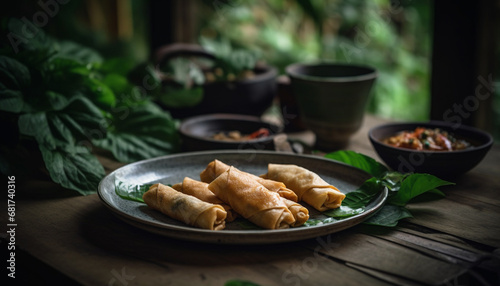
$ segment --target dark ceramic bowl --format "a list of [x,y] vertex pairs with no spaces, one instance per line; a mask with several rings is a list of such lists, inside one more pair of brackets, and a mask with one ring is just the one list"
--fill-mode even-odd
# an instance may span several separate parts
[[[278,70],[274,67],[266,65],[257,65],[253,71],[255,75],[247,79],[240,79],[233,81],[227,81],[207,82],[202,85],[203,95],[201,102],[194,106],[178,108],[164,106],[161,102],[158,102],[163,108],[168,110],[174,118],[182,119],[198,115],[221,113],[240,114],[258,116],[262,115],[271,105],[276,95],[277,87],[276,79],[278,75]],[[155,60],[156,64],[160,66],[168,60],[176,57],[183,56],[199,57],[214,60],[215,56],[198,45],[177,43],[165,46],[160,48],[156,51]]]
[[[483,159],[493,144],[493,139],[491,135],[476,128],[463,125],[456,126],[454,124],[442,121],[432,121],[426,123],[420,122],[387,124],[372,128],[369,132],[369,138],[374,148],[382,160],[392,169],[404,173],[412,172],[419,173],[428,173],[443,178],[454,178],[471,170]],[[420,151],[395,147],[382,143],[383,140],[401,131],[414,130],[418,127],[433,128],[439,128],[452,134],[458,139],[462,139],[467,141],[473,146],[464,150],[450,151]]]
[[[210,114],[192,117],[184,120],[181,124],[179,129],[182,140],[182,147],[184,151],[196,151],[222,149],[231,149],[246,150],[250,149],[259,150],[274,150],[274,138],[282,131],[282,127],[263,121],[258,117],[246,115],[232,114]],[[270,135],[265,137],[244,141],[227,141],[212,139],[213,135],[220,132],[239,131],[243,134],[251,134],[261,128],[266,128],[270,131]]]

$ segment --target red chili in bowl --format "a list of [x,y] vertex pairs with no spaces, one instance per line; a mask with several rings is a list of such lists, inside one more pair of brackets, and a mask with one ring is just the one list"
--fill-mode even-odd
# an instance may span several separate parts
[[469,142],[455,138],[453,135],[446,131],[436,128],[433,129],[421,127],[417,127],[414,131],[404,131],[400,132],[394,136],[387,138],[383,142],[392,146],[397,147],[418,150],[441,151],[449,151],[462,150],[470,147],[471,145]]
[[266,137],[270,135],[270,133],[269,129],[265,128],[261,128],[256,131],[255,131],[250,134],[245,135],[238,131],[237,130],[228,132],[221,132],[214,134],[211,138],[216,140],[227,141],[243,141],[256,139]]

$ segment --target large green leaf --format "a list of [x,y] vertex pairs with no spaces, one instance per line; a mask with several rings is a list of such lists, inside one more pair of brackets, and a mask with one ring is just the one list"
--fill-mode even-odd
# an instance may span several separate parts
[[[20,133],[25,135],[34,137],[38,143],[38,144],[43,145],[50,149],[55,149],[57,144],[56,139],[52,136],[52,132],[49,125],[47,118],[47,114],[44,112],[38,112],[36,113],[30,113],[24,114],[19,117],[18,124]],[[60,142],[59,144],[64,144],[64,142]]]
[[450,185],[454,184],[454,183],[443,180],[429,174],[420,174],[412,174],[405,178],[402,182],[399,191],[393,196],[388,199],[389,203],[402,206],[408,203],[412,199],[422,194],[427,192],[434,191],[441,186]]
[[51,149],[68,144],[73,145],[85,140],[90,142],[89,134],[100,133],[103,138],[105,134],[105,120],[99,109],[86,98],[77,98],[70,103],[65,109],[59,111],[41,112],[23,114],[19,118],[18,124],[20,133],[25,135],[32,136],[40,143]]
[[328,158],[337,160],[359,168],[375,176],[363,183],[360,188],[352,192],[347,193],[341,205],[353,209],[365,207],[385,186],[389,190],[389,194],[387,202],[378,212],[365,222],[368,224],[393,227],[396,226],[398,221],[411,216],[409,210],[404,207],[410,200],[425,193],[431,193],[442,197],[445,195],[435,188],[442,186],[448,185],[453,183],[442,180],[432,175],[426,174],[404,174],[397,172],[389,172],[386,167],[367,156],[351,151],[339,151],[325,155]]
[[144,203],[143,196],[143,194],[153,185],[151,184],[142,184],[144,185],[130,184],[119,180],[115,180],[115,193],[120,197],[127,200],[139,202]]
[[0,83],[0,110],[1,110],[9,112],[18,113],[23,109],[24,103],[23,98],[23,94],[21,91],[8,89],[5,87],[3,83]]
[[132,90],[133,86],[124,75],[114,74],[109,74],[105,76],[102,80],[102,83],[106,85],[110,89],[111,89],[118,99],[123,96],[123,94],[127,94],[131,93],[131,88]]
[[164,93],[159,95],[159,101],[168,107],[177,108],[193,107],[198,104],[202,101],[203,97],[203,89],[200,87],[194,87],[190,89],[178,88],[170,87],[166,87]]
[[7,47],[9,48],[10,54],[16,55],[21,58],[25,58],[33,56],[36,58],[37,54],[45,57],[44,52],[52,48],[53,41],[47,37],[43,30],[35,25],[26,18],[21,19],[13,18],[9,18],[6,29],[6,37],[3,39],[8,41]]
[[53,110],[60,110],[64,108],[70,103],[74,96],[79,96],[75,93],[73,96],[69,97],[61,93],[49,90],[45,92],[44,96],[47,102],[50,109]]
[[70,41],[59,41],[54,43],[54,47],[57,52],[58,57],[64,57],[69,59],[76,60],[83,64],[95,63],[99,63],[103,61],[101,55],[94,50],[86,46],[83,46],[77,43]]
[[25,86],[29,85],[31,80],[30,75],[29,69],[23,64],[15,59],[6,56],[0,55],[0,78],[5,87],[18,89]]
[[104,73],[107,74],[116,74],[122,76],[127,76],[128,73],[134,68],[136,64],[135,64],[134,60],[127,58],[109,58],[111,59],[106,59],[99,65],[98,69]]
[[87,148],[83,147],[73,147],[69,145],[65,145],[64,148],[59,147],[55,149],[48,148],[42,144],[39,146],[46,166],[53,181],[66,188],[78,191],[81,194],[86,195],[91,194],[96,192],[100,180],[104,177],[105,173],[104,169],[95,156],[91,154]]
[[114,92],[105,84],[99,80],[92,78],[88,78],[86,84],[87,90],[86,88],[85,92],[94,103],[100,107],[106,110],[110,109],[116,105],[116,98]]
[[17,113],[22,110],[24,103],[22,90],[28,87],[31,81],[31,76],[27,67],[18,61],[12,58],[4,56],[0,56],[0,110]]
[[347,193],[345,198],[342,202],[343,206],[354,208],[358,208],[366,206],[382,189],[382,185],[379,179],[374,176],[363,183],[360,188],[352,192]]
[[148,103],[123,110],[120,113],[114,114],[111,131],[108,132],[106,138],[92,141],[98,146],[111,151],[117,160],[124,162],[132,162],[148,158],[169,154],[179,150],[179,136],[177,130],[176,121],[171,118],[169,114],[161,110],[152,103]]
[[48,89],[62,94],[67,96],[71,96],[75,90],[81,90],[83,85],[85,84],[90,74],[90,70],[83,64],[73,59],[59,57],[55,57],[46,62],[41,69],[44,82],[44,87]]
[[331,159],[339,161],[350,165],[356,167],[365,171],[373,176],[378,177],[382,176],[384,173],[388,171],[387,167],[386,167],[372,158],[357,152],[348,150],[337,151],[332,153],[326,154],[325,157]]
[[344,218],[352,216],[363,213],[364,212],[364,208],[360,207],[361,208],[353,208],[345,206],[340,206],[339,208],[333,209],[324,212],[322,213],[326,215],[335,218]]
[[384,205],[377,213],[368,219],[364,221],[365,224],[381,226],[390,227],[395,227],[398,223],[399,220],[406,218],[412,217],[412,216],[408,209],[402,206],[388,205]]

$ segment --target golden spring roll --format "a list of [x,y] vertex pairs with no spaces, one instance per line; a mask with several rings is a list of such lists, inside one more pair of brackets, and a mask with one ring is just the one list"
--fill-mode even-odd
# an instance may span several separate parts
[[[298,198],[294,191],[288,189],[284,183],[268,179],[265,179],[255,175],[247,173],[269,190],[273,192],[277,192],[280,196],[296,202],[298,201]],[[200,177],[201,181],[208,183],[212,182],[215,179],[221,174],[228,170],[230,166],[218,160],[214,160],[208,164],[205,170],[200,173]]]
[[282,200],[288,208],[294,217],[295,219],[295,223],[294,223],[290,226],[295,227],[300,226],[304,224],[309,218],[309,212],[307,208],[296,202],[289,200],[285,198],[281,198]]
[[323,211],[340,207],[345,195],[336,188],[325,181],[317,174],[302,167],[290,164],[268,164],[268,173],[261,176],[267,178],[285,183],[287,187],[294,191],[297,194],[299,201],[303,201],[310,205],[319,211]]
[[295,223],[295,219],[290,211],[277,193],[268,190],[247,173],[240,171],[231,166],[228,170],[220,175],[209,184],[208,188],[223,201],[228,204],[239,214],[260,227],[268,229],[279,229],[288,228]]
[[185,177],[182,183],[179,183],[172,186],[172,188],[182,193],[196,197],[201,200],[209,203],[221,205],[227,213],[226,222],[231,222],[237,217],[237,213],[227,204],[218,198],[213,192],[208,189],[208,183],[203,182],[192,179],[188,177]]
[[193,226],[205,229],[214,230],[220,230],[225,228],[225,221],[227,214],[222,206],[205,202],[195,197],[180,192],[168,186],[161,184],[156,184],[151,186],[148,191],[144,193],[143,198],[144,202],[150,207],[172,218]]

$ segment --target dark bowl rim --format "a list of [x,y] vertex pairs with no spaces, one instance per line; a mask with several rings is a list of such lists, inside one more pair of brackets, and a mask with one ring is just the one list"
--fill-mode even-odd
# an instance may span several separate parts
[[[458,128],[453,128],[453,124],[449,122],[443,121],[432,120],[430,121],[423,121],[403,122],[383,124],[371,128],[368,133],[368,136],[373,145],[377,144],[391,150],[396,150],[400,152],[412,153],[435,154],[451,154],[469,153],[491,147],[494,142],[492,135],[484,131],[474,127],[461,124]],[[480,137],[485,140],[481,140],[481,144],[468,149],[461,150],[445,151],[416,150],[404,148],[398,148],[382,142],[377,138],[374,137],[373,133],[379,130],[389,128],[400,127],[401,131],[406,130],[410,130],[413,128],[403,128],[406,126],[420,126],[418,125],[426,127],[447,128],[453,129],[453,132],[461,132],[458,130],[461,130],[478,134],[479,136],[474,138],[478,138]],[[467,136],[463,136],[465,140],[467,140]]]
[[[266,142],[271,140],[278,135],[283,132],[283,127],[269,122],[263,121],[260,117],[256,116],[239,114],[221,113],[215,113],[211,114],[207,114],[199,115],[187,118],[183,120],[180,124],[179,129],[179,133],[184,136],[194,139],[212,143],[232,145],[238,145],[244,143],[253,143]],[[273,133],[266,137],[243,141],[229,141],[217,140],[213,139],[203,136],[197,136],[190,133],[184,129],[190,124],[194,124],[201,121],[205,122],[210,120],[236,120],[252,122],[257,123],[261,123],[264,125],[268,125],[277,129],[275,130],[271,130]]]
[[[339,63],[324,61],[319,62],[310,62],[294,63],[289,65],[285,67],[286,74],[291,78],[295,78],[305,80],[321,82],[334,82],[336,83],[351,82],[369,80],[376,79],[378,75],[377,70],[373,67],[367,65],[355,64]],[[318,66],[329,66],[338,68],[341,67],[345,67],[361,69],[368,70],[364,73],[359,75],[353,76],[326,77],[313,76],[301,74],[296,72],[296,69],[303,67],[315,67]]]

